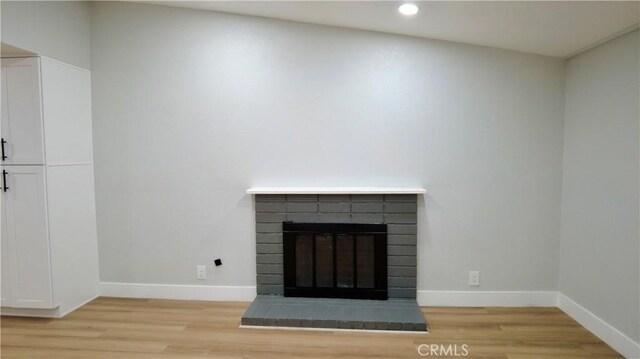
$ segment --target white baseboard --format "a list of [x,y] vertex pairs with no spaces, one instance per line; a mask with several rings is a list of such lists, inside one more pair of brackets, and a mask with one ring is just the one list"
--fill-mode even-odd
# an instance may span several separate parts
[[2,307],[0,310],[0,314],[4,316],[11,316],[30,317],[53,318],[61,318],[59,307],[54,308],[50,309],[26,308],[22,308]]
[[553,291],[431,291],[419,290],[417,293],[417,301],[420,306],[442,306],[465,307],[486,307],[490,306],[505,307],[524,307],[528,306],[539,307],[553,307],[557,306],[557,292]]
[[558,295],[558,307],[591,332],[620,353],[627,358],[640,358],[640,344],[635,342],[624,334],[582,306],[560,292]]
[[256,286],[220,286],[186,285],[154,284],[130,283],[122,283],[100,282],[100,295],[114,297],[141,298],[191,300],[230,301],[252,301],[256,296]]
[[96,294],[81,302],[73,307],[64,310],[63,313],[61,304],[54,308],[50,309],[24,308],[20,308],[2,307],[0,310],[0,314],[12,316],[33,317],[58,318],[61,318],[85,305],[90,302],[97,298],[100,295]]

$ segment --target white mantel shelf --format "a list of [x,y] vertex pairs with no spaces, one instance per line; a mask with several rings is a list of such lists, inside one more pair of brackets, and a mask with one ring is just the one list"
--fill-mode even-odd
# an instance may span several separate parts
[[426,194],[426,189],[418,187],[252,187],[247,190],[247,194]]

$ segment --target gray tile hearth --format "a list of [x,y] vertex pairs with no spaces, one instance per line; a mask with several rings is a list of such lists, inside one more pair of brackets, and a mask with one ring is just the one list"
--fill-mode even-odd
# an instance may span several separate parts
[[259,294],[241,318],[241,325],[261,326],[322,328],[343,329],[356,329],[427,332],[427,324],[423,315],[414,299],[392,299],[384,301],[370,300],[313,298],[296,298]]

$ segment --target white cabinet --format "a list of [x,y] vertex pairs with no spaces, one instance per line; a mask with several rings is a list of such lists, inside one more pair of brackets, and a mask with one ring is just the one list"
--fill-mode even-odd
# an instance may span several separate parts
[[1,134],[6,158],[2,162],[2,186],[0,190],[2,205],[1,241],[0,245],[1,263],[1,284],[0,301],[2,314],[59,317],[96,297],[98,293],[98,263],[92,154],[90,74],[87,70],[46,58],[22,58],[2,59],[2,105]]
[[2,225],[2,306],[25,308],[54,308],[52,289],[52,285],[46,197],[44,166],[5,166],[3,170]]
[[1,122],[2,130],[2,164],[6,165],[15,164],[29,164],[40,165],[44,164],[43,127],[40,84],[40,70],[38,58],[12,58],[10,59],[2,59],[2,118]]

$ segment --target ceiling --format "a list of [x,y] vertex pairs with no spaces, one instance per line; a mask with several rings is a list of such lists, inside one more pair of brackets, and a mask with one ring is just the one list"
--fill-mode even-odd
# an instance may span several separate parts
[[640,20],[640,1],[432,1],[412,1],[420,7],[420,12],[415,17],[406,17],[399,14],[396,8],[403,2],[397,1],[138,1],[160,5],[216,11],[367,30],[468,43],[558,57],[568,57],[639,26]]

